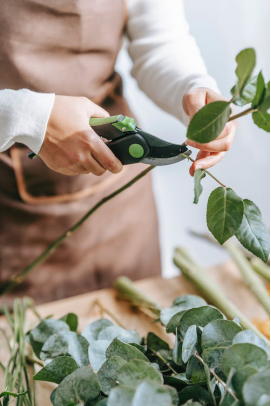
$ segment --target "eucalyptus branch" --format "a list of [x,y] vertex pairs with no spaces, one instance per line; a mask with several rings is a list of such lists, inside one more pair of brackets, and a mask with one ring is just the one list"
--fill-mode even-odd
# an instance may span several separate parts
[[165,358],[157,351],[149,347],[147,348],[158,358],[166,365],[169,370],[171,370],[174,375],[177,375],[178,374]]
[[102,305],[100,301],[100,300],[97,299],[94,303],[96,305],[97,305],[102,312],[105,313],[113,319],[116,324],[123,328],[124,328],[123,324],[119,321],[119,319],[115,316],[113,312],[112,312],[107,308]]
[[102,206],[110,200],[122,192],[130,187],[139,180],[149,173],[155,166],[149,166],[149,167],[136,176],[131,180],[121,187],[103,198],[96,204],[76,223],[64,233],[59,237],[42,252],[38,257],[19,273],[16,275],[4,286],[0,292],[0,295],[3,295],[9,292],[25,279],[28,274],[32,271],[39,265],[45,261],[59,246],[85,223],[91,216],[95,212]]

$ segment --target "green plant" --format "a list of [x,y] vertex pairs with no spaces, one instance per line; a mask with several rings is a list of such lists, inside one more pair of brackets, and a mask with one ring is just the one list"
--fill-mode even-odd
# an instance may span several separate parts
[[[257,76],[253,76],[256,59],[255,52],[251,47],[240,52],[236,57],[237,65],[236,71],[237,83],[232,90],[232,99],[226,102],[221,101],[208,104],[196,113],[192,119],[187,131],[187,138],[201,143],[205,143],[217,138],[227,122],[251,113],[255,124],[266,131],[270,131],[269,119],[270,97],[270,82],[265,84],[261,71]],[[269,234],[259,209],[252,201],[240,197],[230,188],[226,186],[207,170],[200,170],[196,171],[194,178],[194,186],[195,194],[194,203],[198,203],[202,190],[201,181],[207,174],[222,186],[213,191],[210,196],[207,207],[207,224],[209,229],[221,245],[230,238],[235,235],[245,248],[266,262],[268,258],[270,249],[269,245]],[[0,294],[4,294],[10,291],[25,279],[27,275],[50,256],[66,238],[70,237],[100,207],[131,186],[155,168],[150,166],[122,187],[102,199],[93,207],[75,224],[54,241],[32,262],[24,269],[16,275],[6,284],[0,288]],[[250,104],[249,108],[234,116],[231,116],[231,103],[241,106]],[[184,156],[193,162],[192,157]]]
[[[117,289],[129,299],[134,306],[148,307],[164,326],[167,332],[175,334],[175,343],[172,349],[167,342],[150,332],[146,338],[141,338],[135,330],[126,329],[114,324],[109,319],[100,319],[86,326],[81,334],[71,331],[71,325],[67,324],[69,318],[77,319],[75,315],[60,320],[48,319],[43,320],[26,335],[37,357],[44,363],[44,367],[34,376],[34,380],[54,382],[58,385],[51,395],[51,404],[59,406],[85,405],[92,406],[137,406],[141,405],[170,406],[177,405],[212,406],[247,406],[266,405],[269,399],[268,363],[269,349],[265,341],[249,330],[242,330],[238,320],[228,321],[221,311],[207,304],[203,298],[193,295],[184,295],[175,299],[171,307],[163,308],[148,298],[134,287],[133,283],[125,278],[119,278],[116,282]],[[73,331],[76,324],[72,323]]]

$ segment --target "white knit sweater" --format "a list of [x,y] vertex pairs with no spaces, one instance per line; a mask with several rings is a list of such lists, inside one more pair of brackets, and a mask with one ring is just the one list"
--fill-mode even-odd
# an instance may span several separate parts
[[[182,107],[182,99],[185,92],[192,88],[205,87],[218,91],[216,83],[207,73],[205,65],[194,39],[189,33],[189,28],[185,18],[183,0],[127,0],[128,12],[127,32],[129,41],[128,51],[133,62],[132,74],[137,81],[140,88],[158,105],[164,110],[178,118],[187,125],[187,119]],[[23,143],[36,153],[38,153],[42,145],[48,121],[53,106],[55,94],[35,93],[26,89],[16,90],[5,89],[0,91],[0,151],[6,150],[16,142]]]

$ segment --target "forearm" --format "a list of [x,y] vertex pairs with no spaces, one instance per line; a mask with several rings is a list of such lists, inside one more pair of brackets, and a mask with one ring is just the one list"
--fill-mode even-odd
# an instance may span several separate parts
[[191,89],[197,87],[205,87],[218,91],[216,83],[208,74],[199,50],[194,39],[189,33],[189,28],[185,18],[182,0],[147,0],[128,0],[129,11],[128,26],[128,35],[130,39],[129,53],[133,61],[132,75],[136,78],[140,88],[159,106],[166,111],[180,119],[187,125],[188,119],[182,108],[182,99],[184,94]]
[[16,142],[21,143],[27,146],[36,153],[38,153],[43,142],[49,117],[54,103],[54,94],[35,93],[26,89],[16,90],[5,89],[0,91],[0,153],[11,147]]

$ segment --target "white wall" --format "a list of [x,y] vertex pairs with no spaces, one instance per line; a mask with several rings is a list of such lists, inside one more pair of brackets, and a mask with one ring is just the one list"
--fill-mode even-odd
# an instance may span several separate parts
[[[235,56],[243,48],[253,46],[257,51],[257,69],[263,69],[264,78],[269,78],[269,0],[185,0],[187,18],[190,24],[191,33],[196,37],[209,71],[217,81],[222,93],[229,98],[229,91],[235,80]],[[153,173],[154,188],[159,215],[163,273],[166,277],[178,273],[171,261],[174,248],[178,245],[185,245],[192,251],[198,260],[207,265],[223,261],[228,258],[222,249],[213,247],[190,236],[188,230],[207,231],[205,217],[207,200],[210,193],[217,185],[211,178],[204,178],[204,190],[198,205],[193,205],[193,180],[188,173],[188,162],[183,162],[172,166],[156,168]],[[269,223],[269,134],[257,128],[252,122],[251,117],[246,117],[239,120],[239,129],[234,146],[221,163],[213,169],[213,173],[227,185],[233,188],[241,197],[253,200],[260,208],[265,220]],[[179,143],[185,141],[185,128],[174,118],[163,112],[157,107],[137,88],[137,84],[130,76],[131,63],[125,50],[121,51],[116,69],[123,75],[126,97],[140,123],[141,127],[159,137]]]

